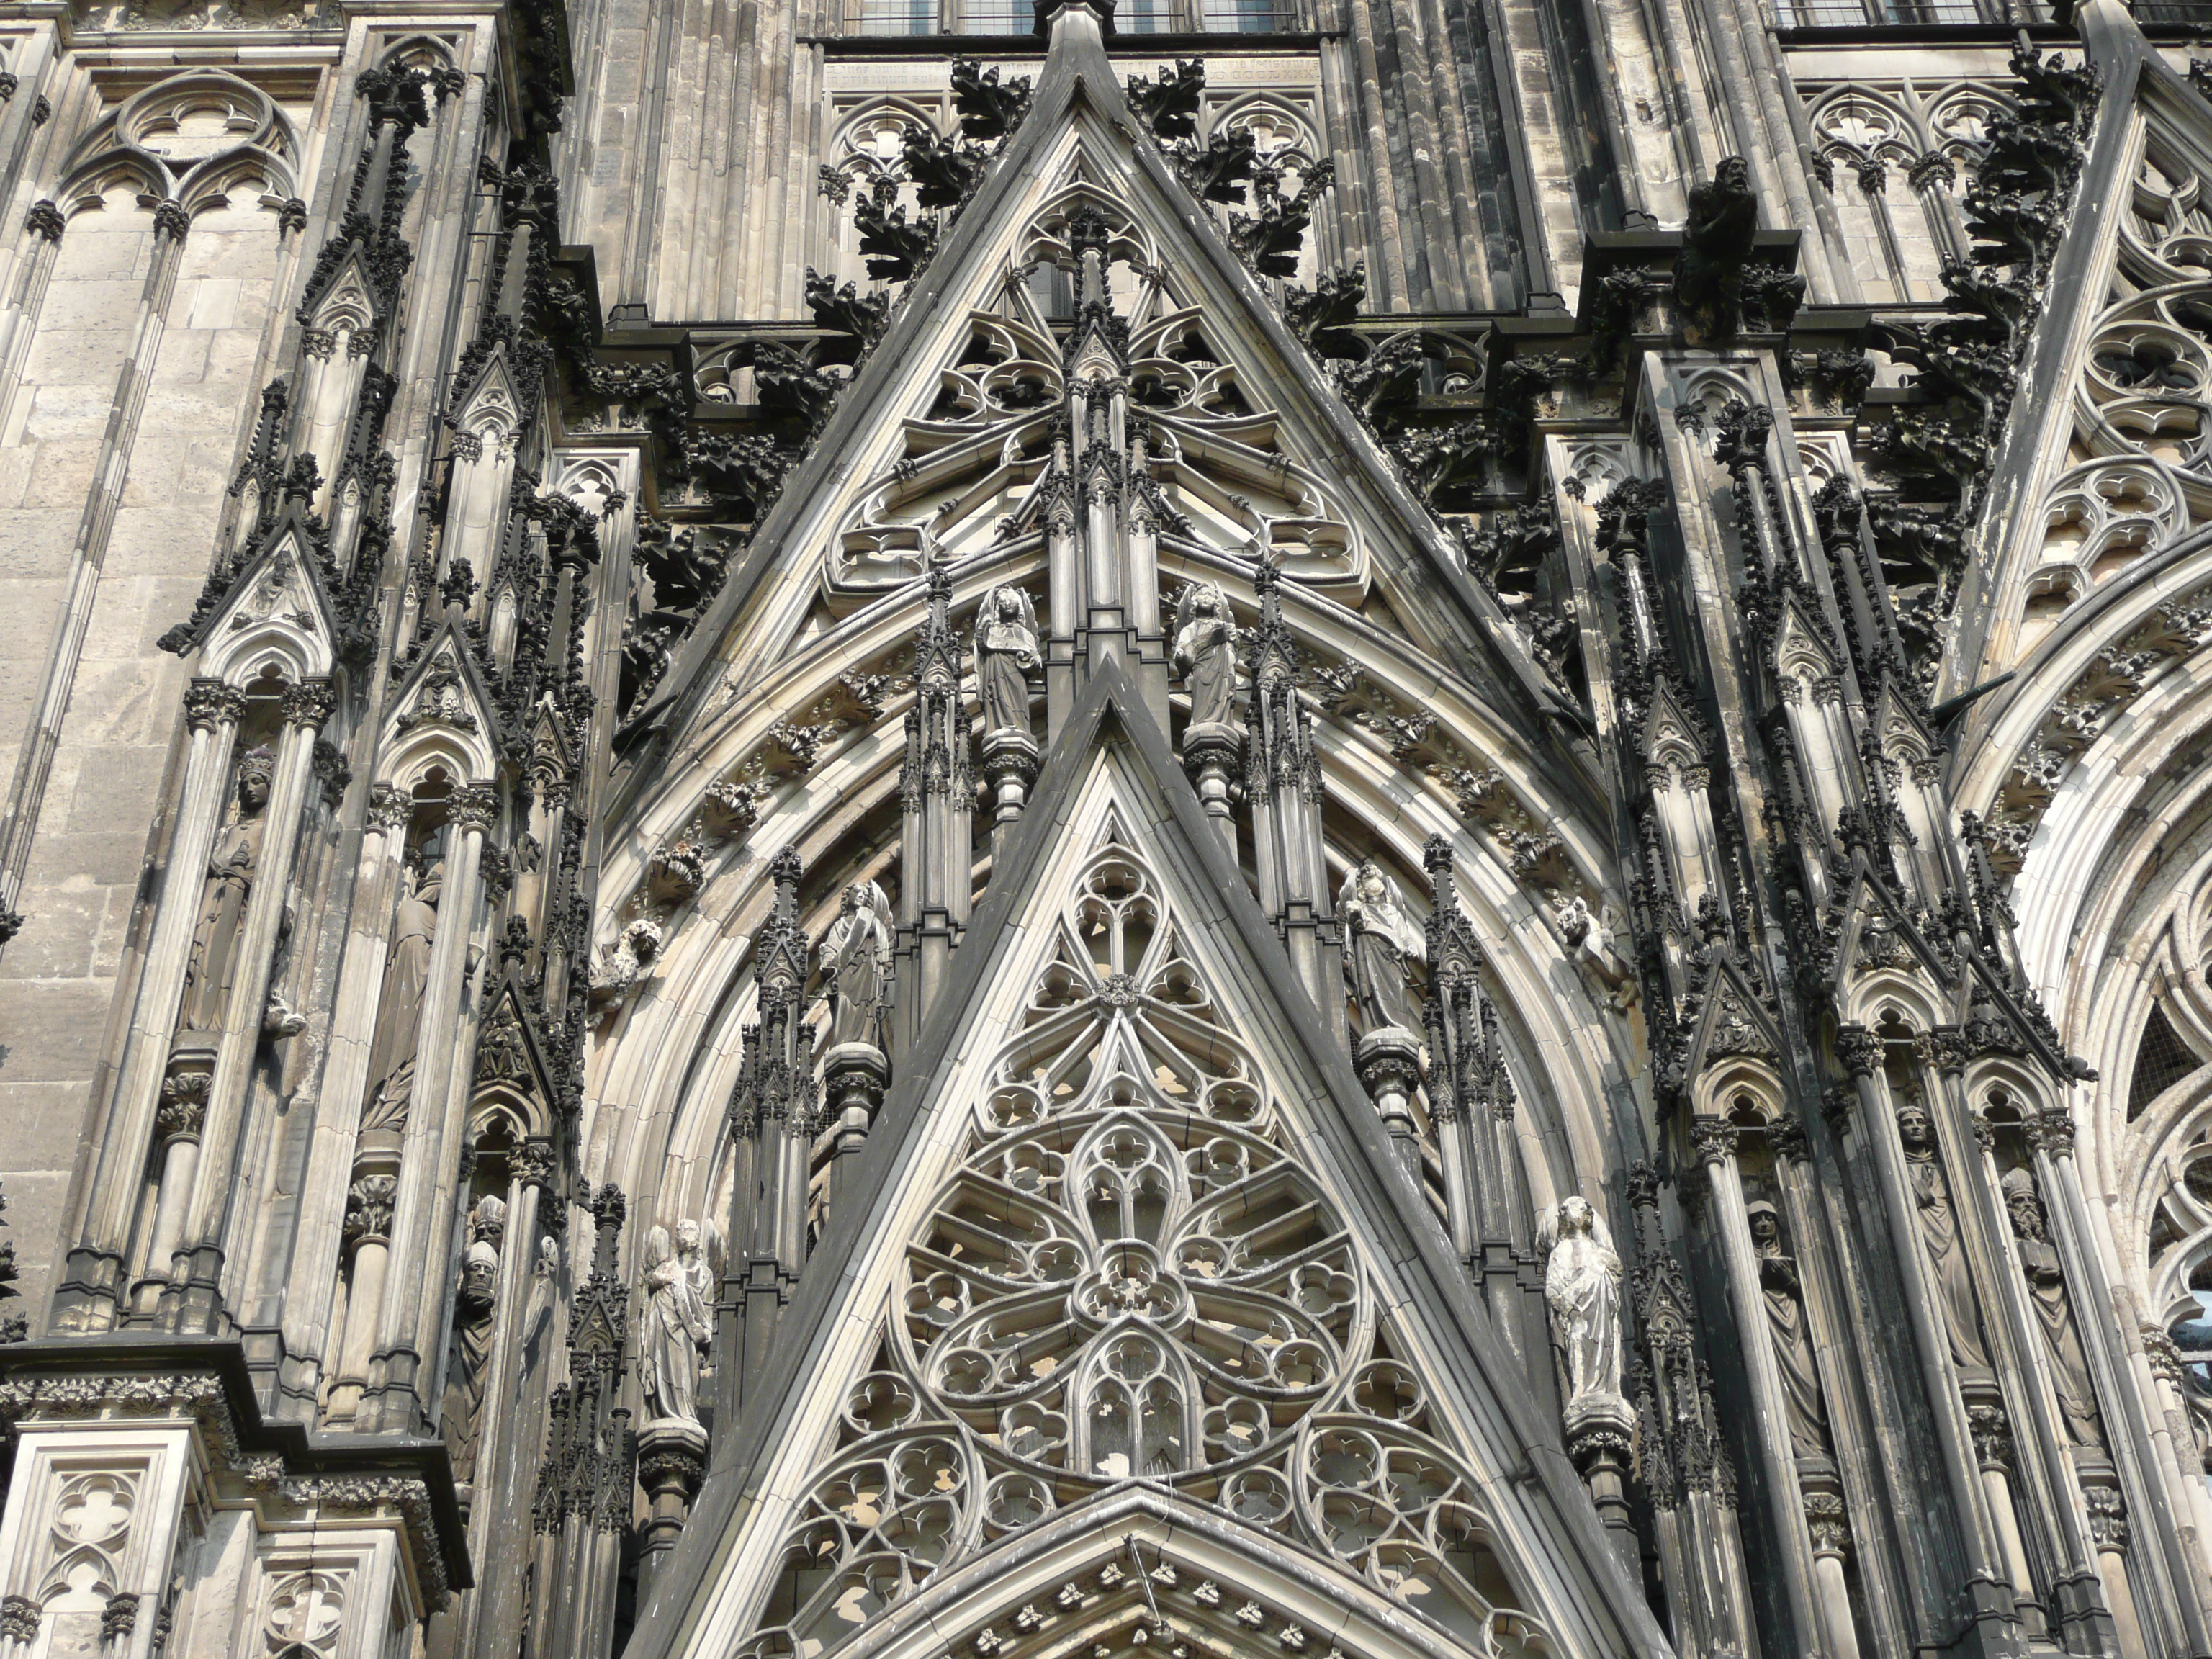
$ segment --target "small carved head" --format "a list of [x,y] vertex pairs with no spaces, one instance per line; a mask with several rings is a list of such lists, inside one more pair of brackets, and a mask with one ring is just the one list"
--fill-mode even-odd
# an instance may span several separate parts
[[1755,1244],[1762,1246],[1779,1241],[1780,1227],[1778,1215],[1773,1204],[1764,1200],[1753,1201],[1747,1206],[1747,1215],[1750,1234]]
[[1908,1153],[1917,1154],[1931,1149],[1933,1145],[1932,1121],[1924,1107],[1916,1102],[1909,1102],[1898,1111],[1896,1121],[1900,1140]]
[[275,759],[274,752],[265,746],[258,746],[244,754],[239,763],[238,788],[241,805],[247,813],[258,812],[265,805],[270,796]]
[[2045,1212],[2032,1171],[2018,1166],[2002,1176],[2001,1188],[2006,1209],[2016,1237],[2040,1242],[2046,1237]]
[[1714,182],[1720,190],[1731,196],[1749,196],[1752,192],[1747,161],[1740,156],[1730,156],[1721,161],[1716,167]]
[[1559,1206],[1559,1220],[1561,1238],[1577,1233],[1588,1234],[1593,1231],[1595,1213],[1587,1200],[1578,1195],[1572,1195],[1562,1200]]

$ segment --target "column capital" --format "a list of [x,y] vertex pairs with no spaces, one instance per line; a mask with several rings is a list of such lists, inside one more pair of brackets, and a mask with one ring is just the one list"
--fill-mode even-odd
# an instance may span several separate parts
[[370,793],[368,821],[371,826],[387,832],[404,828],[414,812],[416,804],[410,793],[395,784],[382,783],[374,786]]
[[1693,1121],[1690,1127],[1691,1140],[1696,1157],[1701,1164],[1710,1165],[1722,1164],[1736,1154],[1741,1131],[1738,1125],[1725,1120],[1705,1119]]
[[287,689],[282,699],[283,719],[287,726],[302,727],[318,732],[337,707],[337,691],[332,681],[324,676],[306,678]]
[[1870,1028],[1857,1024],[1845,1024],[1838,1032],[1834,1045],[1838,1059],[1854,1079],[1873,1076],[1881,1065],[1883,1050],[1882,1040]]
[[467,786],[455,795],[449,810],[452,823],[464,832],[473,831],[480,835],[488,834],[498,817],[499,803],[495,787],[488,782],[476,782]]
[[219,724],[236,725],[245,713],[246,701],[243,692],[217,678],[197,677],[189,684],[183,697],[187,726],[193,731],[210,731]]

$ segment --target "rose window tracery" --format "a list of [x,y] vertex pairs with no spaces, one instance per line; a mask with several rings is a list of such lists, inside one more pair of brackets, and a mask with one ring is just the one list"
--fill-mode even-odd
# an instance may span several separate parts
[[1512,1589],[1474,1474],[1439,1432],[1426,1387],[1398,1346],[1347,1221],[1285,1133],[1256,1055],[1226,1024],[1152,871],[1124,842],[1109,838],[1075,877],[1055,939],[969,1111],[966,1150],[910,1240],[872,1367],[847,1389],[835,1439],[786,1533],[785,1569],[747,1653],[813,1659],[975,1551],[1126,1480],[1141,1478],[1291,1541],[1434,1621],[1480,1653],[1516,1652],[1543,1632]]

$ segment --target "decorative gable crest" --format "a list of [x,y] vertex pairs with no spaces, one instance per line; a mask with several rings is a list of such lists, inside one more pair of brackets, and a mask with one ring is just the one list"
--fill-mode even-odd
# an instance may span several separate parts
[[183,655],[198,649],[203,654],[200,672],[209,677],[234,680],[273,662],[288,679],[330,674],[336,660],[338,628],[336,611],[325,583],[319,528],[299,501],[289,502],[257,550],[241,563],[227,584],[210,583],[191,619],[167,632],[159,641],[161,648]]
[[464,775],[479,780],[489,778],[505,750],[502,729],[470,642],[453,615],[446,617],[425,641],[392,694],[387,721],[388,740],[402,744],[403,752],[423,746],[442,750],[464,769]]
[[508,443],[521,424],[523,403],[511,373],[507,343],[501,342],[488,355],[481,368],[454,398],[445,419],[455,434],[455,449],[470,459],[480,453],[486,438],[500,447]]

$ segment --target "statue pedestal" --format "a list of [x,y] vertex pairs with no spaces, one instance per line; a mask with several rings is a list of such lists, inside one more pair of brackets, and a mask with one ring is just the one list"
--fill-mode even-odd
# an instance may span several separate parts
[[672,1547],[688,1517],[691,1503],[704,1479],[708,1441],[704,1426],[690,1419],[662,1417],[650,1419],[638,1431],[637,1478],[652,1508],[643,1527],[640,1595],[645,1594],[645,1581],[664,1552]]
[[981,770],[993,793],[995,807],[994,825],[1002,831],[1017,821],[1026,801],[1027,792],[1039,770],[1041,750],[1034,738],[1025,732],[1007,728],[986,732],[981,744]]
[[826,1108],[838,1121],[836,1156],[841,1158],[858,1152],[881,1104],[891,1073],[889,1060],[882,1050],[872,1044],[855,1042],[836,1044],[826,1052],[822,1087]]
[[1182,763],[1210,817],[1226,823],[1231,818],[1231,785],[1241,765],[1245,736],[1238,727],[1224,722],[1195,722],[1186,727],[1182,745]]
[[1352,1055],[1356,1073],[1374,1103],[1402,1166],[1418,1184],[1421,1178],[1420,1145],[1412,1108],[1412,1094],[1419,1083],[1420,1039],[1415,1032],[1394,1024],[1370,1030],[1358,1039]]
[[1625,1494],[1632,1460],[1636,1421],[1634,1409],[1618,1394],[1589,1394],[1571,1401],[1563,1413],[1563,1439],[1570,1458],[1583,1476],[1599,1515],[1624,1565],[1632,1571],[1640,1571],[1640,1547]]

